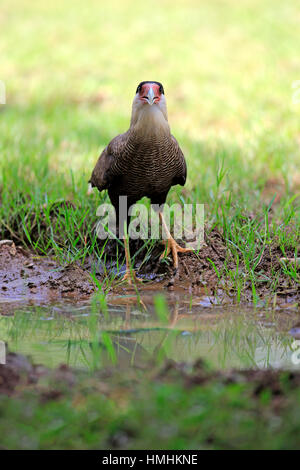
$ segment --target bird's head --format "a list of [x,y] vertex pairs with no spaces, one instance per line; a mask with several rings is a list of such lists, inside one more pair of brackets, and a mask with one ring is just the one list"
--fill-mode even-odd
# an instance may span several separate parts
[[164,89],[162,84],[158,82],[144,81],[139,84],[136,91],[137,99],[143,104],[147,104],[151,106],[154,104],[158,104],[164,96]]
[[138,86],[136,90],[136,94],[133,101],[131,126],[142,120],[144,127],[147,121],[150,125],[156,122],[162,121],[168,122],[166,101],[163,86],[160,82],[154,81],[143,81]]

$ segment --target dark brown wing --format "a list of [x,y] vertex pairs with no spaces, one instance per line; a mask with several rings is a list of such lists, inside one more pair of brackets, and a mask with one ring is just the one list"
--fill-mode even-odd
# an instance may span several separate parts
[[93,187],[97,187],[99,191],[107,189],[112,185],[115,178],[119,176],[117,168],[119,168],[115,164],[118,158],[121,154],[127,142],[128,138],[128,132],[115,137],[108,145],[103,151],[100,156],[92,173],[91,177],[89,181]]
[[184,186],[186,181],[187,173],[187,168],[185,158],[183,153],[177,141],[174,136],[171,136],[172,141],[174,145],[174,153],[176,157],[175,157],[178,163],[177,171],[176,176],[173,178],[172,185],[180,184],[178,185]]

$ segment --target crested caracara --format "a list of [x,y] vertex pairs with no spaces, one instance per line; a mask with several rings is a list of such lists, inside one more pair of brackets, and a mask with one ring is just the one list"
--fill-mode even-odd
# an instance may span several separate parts
[[[111,201],[116,211],[117,220],[119,220],[119,203],[119,196],[127,196],[127,203],[129,207],[145,196],[151,199],[151,204],[160,206],[159,211],[159,216],[165,231],[167,239],[164,243],[166,247],[162,256],[167,255],[171,252],[173,257],[174,267],[178,269],[178,252],[187,252],[193,250],[180,247],[171,235],[163,217],[162,206],[165,202],[171,186],[179,184],[183,186],[185,184],[187,172],[185,158],[176,140],[171,134],[167,114],[166,100],[162,84],[155,81],[143,81],[138,85],[133,102],[130,126],[128,131],[115,137],[102,152],[92,173],[90,181],[92,187],[97,187],[99,191],[107,189]],[[125,277],[131,283],[128,248],[125,241],[126,267]],[[127,225],[129,220],[127,215]]]

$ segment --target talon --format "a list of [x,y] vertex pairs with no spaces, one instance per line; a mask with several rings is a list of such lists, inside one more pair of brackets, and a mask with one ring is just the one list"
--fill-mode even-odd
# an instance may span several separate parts
[[177,244],[177,243],[171,235],[169,230],[164,219],[162,212],[159,212],[159,216],[162,223],[162,226],[165,232],[167,240],[162,240],[163,244],[167,245],[165,249],[160,258],[161,259],[164,257],[169,255],[170,251],[172,252],[173,262],[174,268],[178,269],[178,252],[193,252],[195,251],[191,248],[184,248]]
[[127,270],[125,274],[122,279],[122,281],[127,281],[129,285],[132,285],[132,281],[137,282],[143,283],[142,279],[138,278],[135,273],[135,271],[132,271],[132,274],[130,270]]
[[165,249],[160,257],[160,260],[167,256],[172,252],[173,262],[175,268],[178,269],[178,253],[184,253],[191,252],[195,251],[191,248],[184,248],[177,244],[177,243],[172,237],[167,240],[163,240],[162,242],[166,245],[167,245]]

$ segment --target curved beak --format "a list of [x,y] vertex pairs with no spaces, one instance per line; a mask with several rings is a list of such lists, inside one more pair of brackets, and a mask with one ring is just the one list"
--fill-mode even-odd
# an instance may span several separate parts
[[147,95],[148,103],[152,106],[154,104],[155,100],[154,101],[155,96],[154,92],[152,88],[153,87],[149,87],[148,93]]

